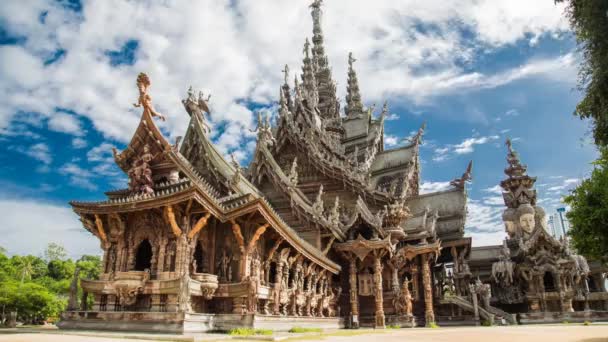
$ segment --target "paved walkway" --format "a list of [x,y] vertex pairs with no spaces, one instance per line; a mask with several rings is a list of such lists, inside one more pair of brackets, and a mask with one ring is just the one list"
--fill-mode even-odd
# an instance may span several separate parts
[[384,342],[500,342],[608,342],[608,325],[585,326],[571,324],[573,325],[553,326],[543,325],[503,327],[471,327],[428,329],[402,329],[390,331],[385,334],[351,336],[347,337],[343,336],[327,337],[323,340],[328,341],[370,342],[370,338]]
[[[304,337],[306,341],[317,340],[340,342],[367,342],[380,340],[384,342],[520,342],[608,342],[608,325],[600,325],[584,326],[576,324],[568,325],[546,325],[503,327],[471,327],[426,329],[422,328],[412,329],[400,329],[371,332],[363,335],[363,331],[342,330],[335,332],[338,336],[332,335],[332,332],[319,337],[309,336]],[[148,342],[154,339],[170,340],[171,336],[165,335],[112,333],[94,334],[87,336],[67,334],[42,332],[35,333],[0,334],[0,342],[28,342],[32,341],[49,342],[114,342],[118,341],[143,342]],[[206,334],[194,337],[194,341],[211,341],[229,337],[225,335]],[[177,339],[183,341],[184,337],[172,336]]]

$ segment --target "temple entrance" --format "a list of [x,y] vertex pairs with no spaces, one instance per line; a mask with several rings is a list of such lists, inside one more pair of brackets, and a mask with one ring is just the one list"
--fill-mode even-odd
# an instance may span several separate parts
[[204,273],[203,268],[203,252],[200,241],[196,245],[193,257],[195,262],[193,271],[195,273]]
[[552,292],[556,290],[555,285],[554,279],[553,275],[549,272],[545,272],[544,276],[543,277],[543,281],[545,292]]
[[135,266],[134,270],[139,271],[143,271],[147,269],[151,269],[152,251],[152,247],[148,239],[144,239],[139,245],[136,252],[135,261]]

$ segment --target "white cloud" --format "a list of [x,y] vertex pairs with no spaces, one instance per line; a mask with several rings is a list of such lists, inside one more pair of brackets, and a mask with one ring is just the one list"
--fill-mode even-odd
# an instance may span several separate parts
[[397,114],[395,113],[391,113],[385,117],[386,122],[387,121],[392,121],[397,120],[401,117]]
[[63,245],[72,258],[76,258],[83,254],[100,254],[99,241],[83,228],[76,215],[68,207],[38,202],[33,200],[17,199],[0,199],[0,212],[3,213],[2,225],[0,225],[0,246],[6,248],[9,254],[28,254],[41,255],[49,242],[54,242]]
[[466,139],[459,144],[453,146],[453,151],[457,154],[468,154],[474,152],[474,145],[484,144],[492,140],[495,140],[499,138],[498,136],[490,136],[488,137],[470,138]]
[[78,137],[76,137],[72,139],[72,147],[76,148],[74,149],[79,149],[84,148],[88,145],[87,141],[85,139]]
[[47,144],[43,143],[38,143],[30,146],[25,152],[25,154],[35,159],[40,161],[44,164],[48,166],[52,161],[52,157],[50,153],[50,150]]
[[468,154],[474,152],[474,145],[481,145],[499,139],[499,136],[494,135],[490,136],[472,137],[464,139],[461,143],[455,144],[445,145],[444,147],[436,148],[434,152],[433,160],[437,162],[443,161],[448,159],[452,154],[459,154],[457,155]]
[[391,147],[396,146],[399,142],[399,138],[395,136],[387,134],[385,134],[384,138],[384,142],[387,147]]
[[82,128],[79,120],[73,115],[65,113],[60,112],[56,112],[49,118],[48,123],[49,129],[60,132],[67,133],[78,136],[81,136],[85,133]]
[[501,218],[504,207],[494,206],[478,200],[469,199],[467,206],[467,218],[465,228],[466,235],[473,237],[473,246],[494,245],[500,244],[501,242],[506,236],[504,232],[504,226]]
[[419,189],[421,194],[437,192],[446,190],[450,188],[450,182],[427,182],[425,181],[420,184],[420,189]]
[[482,190],[485,192],[487,192],[495,194],[501,195],[503,191],[502,187],[499,185],[495,185],[495,186],[488,188]]
[[[224,1],[176,2],[157,4],[111,1],[83,3],[84,13],[77,14],[52,1],[29,2],[19,6],[2,1],[0,15],[8,31],[27,37],[23,46],[0,46],[0,90],[4,95],[0,101],[0,130],[5,131],[17,112],[37,112],[50,118],[51,128],[79,135],[80,124],[66,117],[53,117],[56,108],[64,108],[87,117],[104,136],[123,142],[128,141],[141,113],[130,105],[137,97],[134,80],[138,72],[147,71],[152,79],[151,94],[156,107],[170,119],[161,125],[174,136],[183,133],[187,119],[180,102],[189,84],[212,93],[213,122],[228,121],[227,139],[220,139],[224,149],[237,149],[237,134],[245,135],[255,122],[243,100],[267,104],[276,99],[281,77],[279,70],[286,63],[298,71],[304,38],[312,34],[309,10],[305,3],[297,6],[290,2],[246,0]],[[522,78],[540,75],[557,77],[573,59],[572,55],[565,55],[557,59],[533,60],[520,67],[493,75],[466,72],[461,66],[463,61],[470,62],[476,54],[523,39],[562,32],[567,29],[567,22],[562,15],[563,5],[556,6],[552,2],[496,1],[467,0],[456,3],[432,0],[426,2],[378,0],[372,4],[364,0],[350,1],[326,1],[324,8],[324,24],[326,47],[335,78],[341,85],[345,84],[348,51],[353,51],[358,60],[356,65],[365,102],[378,102],[388,95],[402,96],[418,102],[448,92],[494,87]],[[129,39],[137,40],[139,45],[134,66],[111,66],[105,52],[119,49]],[[43,65],[59,48],[65,50],[65,56],[51,65]],[[421,75],[413,70],[419,66],[430,70]],[[472,35],[464,35],[458,26],[468,29]],[[339,86],[339,95],[343,98],[345,86]],[[38,19],[46,11],[44,22]],[[420,25],[433,29],[419,30]]]
[[70,184],[79,187],[93,191],[97,190],[97,186],[91,180],[96,176],[90,171],[82,168],[74,163],[66,163],[59,169],[59,173],[63,175],[68,176]]

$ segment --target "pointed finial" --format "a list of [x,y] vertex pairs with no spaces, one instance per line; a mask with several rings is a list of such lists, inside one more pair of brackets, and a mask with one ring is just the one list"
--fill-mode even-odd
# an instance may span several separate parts
[[305,58],[309,58],[310,48],[310,43],[308,37],[307,37],[304,44],[303,53],[305,54]]
[[418,145],[421,144],[424,133],[426,126],[426,122],[423,122],[421,126],[416,134],[412,139],[412,142]]
[[284,84],[288,84],[289,70],[289,68],[287,64],[285,64],[285,66],[283,70],[282,71],[284,74]]
[[507,145],[508,151],[511,155],[514,151],[513,151],[511,139],[508,136],[505,143],[506,147]]
[[383,120],[388,113],[388,105],[386,100],[383,105],[383,108],[381,114],[381,120]]
[[349,66],[352,70],[353,64],[356,60],[353,56],[352,52],[349,52],[348,61]]

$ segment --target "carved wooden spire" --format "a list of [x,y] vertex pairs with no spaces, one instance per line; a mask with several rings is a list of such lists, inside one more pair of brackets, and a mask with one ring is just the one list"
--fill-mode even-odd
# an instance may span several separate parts
[[285,97],[286,105],[289,110],[293,110],[293,104],[291,96],[291,92],[288,82],[289,84],[289,68],[287,63],[282,71],[284,74],[284,83],[281,88],[282,89],[282,93],[281,95]]
[[305,93],[310,107],[316,107],[319,101],[319,97],[313,63],[312,59],[310,57],[310,43],[307,37],[303,49],[304,56],[302,70],[302,81]]
[[361,97],[359,87],[357,75],[353,67],[353,63],[357,60],[352,56],[352,52],[350,52],[348,61],[349,65],[347,83],[347,88],[346,103],[345,112],[347,116],[350,116],[358,114],[363,113],[363,106],[361,101]]
[[521,163],[518,153],[513,148],[511,140],[507,138],[506,145],[508,149],[507,159],[508,165],[504,171],[507,176],[505,180],[501,181],[500,185],[504,189],[503,198],[507,207],[512,208],[516,208],[523,204],[527,204],[536,205],[536,191],[533,187],[537,177],[530,177],[527,173],[527,166]]
[[323,41],[324,40],[321,26],[322,10],[321,11],[322,0],[314,0],[310,6],[313,23],[313,44],[312,53],[313,63],[319,96],[319,109],[323,117],[328,118],[334,118],[339,117],[339,113],[335,82],[332,79],[331,70],[329,66],[328,59],[325,53]]

